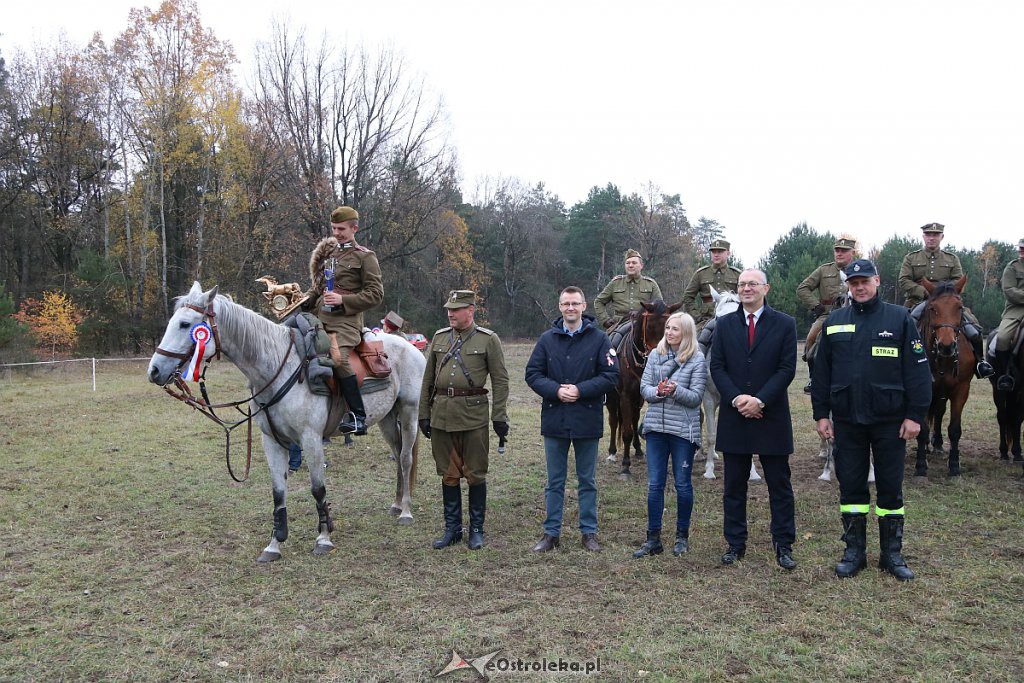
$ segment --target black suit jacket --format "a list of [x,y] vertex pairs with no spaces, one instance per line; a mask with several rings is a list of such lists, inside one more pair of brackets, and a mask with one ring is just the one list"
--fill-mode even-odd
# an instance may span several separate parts
[[[787,455],[793,453],[793,431],[787,391],[795,376],[797,351],[795,319],[766,305],[756,326],[753,347],[748,348],[746,314],[741,306],[736,312],[719,318],[715,329],[709,366],[712,379],[721,395],[716,446],[723,452],[768,455]],[[765,403],[762,419],[745,419],[731,403],[741,394],[752,394]]]

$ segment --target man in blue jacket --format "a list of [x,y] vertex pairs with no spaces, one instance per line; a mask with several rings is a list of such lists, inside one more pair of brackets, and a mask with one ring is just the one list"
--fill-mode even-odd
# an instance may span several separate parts
[[603,432],[603,406],[605,394],[615,389],[618,376],[618,363],[608,338],[596,325],[594,316],[584,315],[586,301],[581,288],[569,286],[560,293],[559,306],[561,316],[539,339],[526,366],[525,379],[532,390],[542,397],[541,430],[545,444],[547,479],[545,494],[546,516],[543,536],[533,552],[547,552],[559,547],[569,447],[574,449],[578,482],[579,518],[583,547],[589,551],[598,551],[596,467],[598,445]]

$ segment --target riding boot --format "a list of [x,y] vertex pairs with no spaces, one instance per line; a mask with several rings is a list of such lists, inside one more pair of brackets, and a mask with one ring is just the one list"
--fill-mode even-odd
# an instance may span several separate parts
[[968,337],[975,355],[977,362],[975,369],[975,375],[979,378],[986,378],[994,375],[994,370],[992,366],[985,358],[981,335],[976,332],[975,336]]
[[341,391],[349,410],[343,417],[338,427],[343,434],[365,435],[367,433],[365,408],[358,385],[358,378],[354,375],[340,378]]
[[663,553],[664,548],[662,544],[660,535],[662,531],[658,530],[647,530],[647,540],[638,550],[633,553],[633,557],[638,559],[647,556],[651,556]]
[[840,578],[852,578],[862,569],[866,567],[866,514],[860,513],[842,513],[842,523],[844,531],[842,538],[846,543],[846,549],[840,561],[835,568],[836,575]]
[[445,529],[443,535],[432,543],[433,549],[442,549],[460,542],[463,536],[462,519],[461,490],[460,485],[450,486],[442,484],[442,494],[444,510]]
[[904,517],[900,515],[888,515],[878,518],[880,547],[879,567],[887,571],[899,580],[906,581],[914,578],[914,574],[908,567],[902,555],[902,544],[904,524]]
[[467,544],[470,550],[480,549],[484,544],[484,528],[487,491],[486,482],[481,482],[469,487],[468,500],[469,504],[470,526]]
[[998,378],[996,385],[996,390],[1007,392],[1013,391],[1015,387],[1015,380],[1010,370],[1011,350],[1001,351],[997,350],[995,354],[995,365]]
[[809,358],[806,362],[808,367],[808,381],[802,391],[806,394],[810,394],[812,390],[813,372],[814,360]]

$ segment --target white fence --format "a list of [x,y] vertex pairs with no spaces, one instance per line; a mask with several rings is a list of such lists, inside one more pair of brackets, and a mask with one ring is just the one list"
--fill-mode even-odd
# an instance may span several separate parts
[[151,360],[149,356],[139,358],[83,358],[49,361],[18,363],[4,364],[0,364],[0,369],[5,369],[19,367],[40,366],[64,364],[69,363],[91,363],[91,372],[92,388],[95,393],[96,389],[96,371],[97,363],[108,362],[145,361]]

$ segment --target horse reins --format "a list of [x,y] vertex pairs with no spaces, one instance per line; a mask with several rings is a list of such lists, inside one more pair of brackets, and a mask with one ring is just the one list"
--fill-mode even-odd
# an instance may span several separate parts
[[643,373],[639,372],[645,365],[653,345],[648,344],[647,331],[647,323],[652,314],[645,311],[639,315],[637,322],[641,326],[642,330],[638,344],[636,332],[636,323],[632,326],[623,340],[624,351],[628,351],[628,354],[623,354],[622,365],[639,379]]
[[[219,425],[225,431],[225,463],[230,476],[235,482],[242,483],[248,479],[251,467],[252,443],[252,419],[264,411],[276,440],[281,442],[274,429],[267,409],[281,400],[300,377],[303,367],[302,361],[296,370],[275,394],[254,413],[248,404],[265,392],[280,376],[295,345],[293,336],[289,333],[289,345],[277,370],[271,379],[259,390],[243,400],[215,404],[211,403],[206,387],[205,375],[211,361],[221,357],[221,344],[212,301],[206,309],[190,304],[184,306],[202,314],[204,321],[209,320],[216,348],[213,356],[203,360],[204,364],[199,383],[202,399],[196,398],[180,374],[181,366],[195,353],[196,343],[185,353],[172,352],[158,347],[156,353],[180,360],[171,378],[162,388],[172,397],[185,403]],[[247,427],[247,437],[246,466],[241,480],[236,476],[231,465],[230,454],[231,431],[244,423]],[[235,408],[244,418],[233,422],[222,419],[215,411],[223,408]],[[172,384],[179,390],[175,391],[167,385]]]
[[[945,375],[946,369],[938,369],[939,361],[943,359],[952,359],[953,365],[952,377],[957,378],[959,374],[959,341],[961,334],[966,334],[962,324],[943,323],[931,324],[931,314],[926,307],[927,318],[926,323],[930,329],[929,344],[929,350],[935,358],[936,370],[939,376]],[[954,333],[954,339],[951,347],[952,351],[948,354],[940,354],[937,336],[938,330],[943,328],[952,329]],[[962,307],[962,298],[956,296],[960,299]]]

